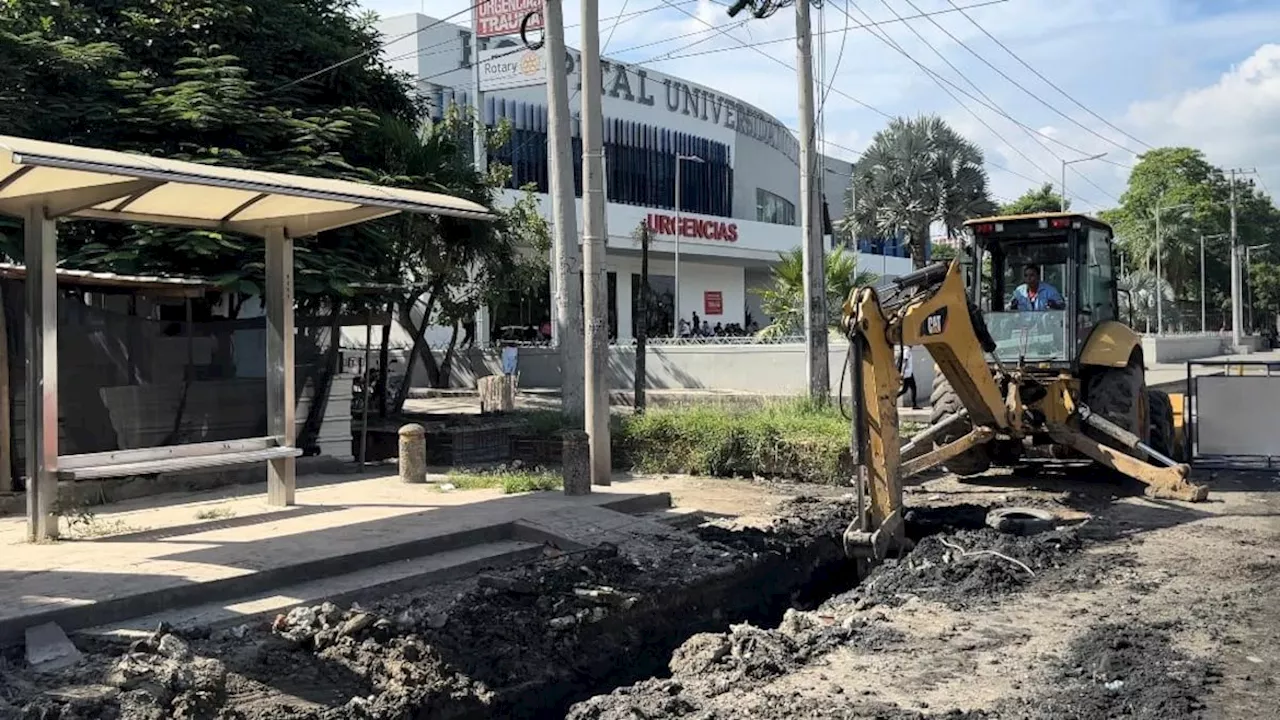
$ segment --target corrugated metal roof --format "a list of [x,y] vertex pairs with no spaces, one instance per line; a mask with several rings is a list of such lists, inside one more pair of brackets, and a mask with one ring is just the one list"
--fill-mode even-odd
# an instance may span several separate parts
[[21,217],[32,207],[43,207],[48,216],[219,229],[263,237],[276,228],[293,237],[302,237],[394,214],[402,211],[483,220],[492,219],[492,214],[482,205],[453,196],[338,180],[256,171],[102,150],[0,135],[0,213]]

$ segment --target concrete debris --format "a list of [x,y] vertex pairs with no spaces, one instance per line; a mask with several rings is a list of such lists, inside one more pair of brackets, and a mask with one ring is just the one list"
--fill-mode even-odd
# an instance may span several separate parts
[[57,624],[52,622],[28,628],[25,633],[27,662],[37,672],[53,672],[74,665],[83,658],[80,652]]

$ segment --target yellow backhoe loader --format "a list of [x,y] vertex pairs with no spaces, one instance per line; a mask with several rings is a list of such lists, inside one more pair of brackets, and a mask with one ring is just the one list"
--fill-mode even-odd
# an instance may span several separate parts
[[[843,330],[850,342],[848,371],[853,380],[852,447],[859,476],[856,483],[860,512],[844,536],[846,550],[854,557],[879,561],[903,542],[902,480],[939,465],[959,475],[977,475],[996,465],[1011,465],[1024,457],[1085,458],[1144,483],[1148,496],[1189,501],[1205,500],[1208,490],[1188,481],[1189,466],[1178,462],[1181,417],[1173,409],[1182,399],[1147,387],[1140,337],[1120,319],[1112,231],[1107,224],[1081,214],[1049,213],[977,219],[965,224],[973,239],[965,255],[949,263],[938,263],[897,278],[885,288],[860,287],[851,292],[843,307]],[[931,426],[901,447],[896,400],[901,380],[894,349],[922,346],[935,362]]]

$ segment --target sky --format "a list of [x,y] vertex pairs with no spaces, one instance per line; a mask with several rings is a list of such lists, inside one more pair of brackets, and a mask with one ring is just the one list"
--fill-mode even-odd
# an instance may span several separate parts
[[[1005,202],[1047,181],[1059,186],[1063,162],[1105,153],[1105,157],[1070,164],[1065,183],[1074,208],[1092,212],[1117,205],[1136,155],[1153,146],[1184,145],[1200,148],[1220,168],[1256,168],[1261,188],[1280,193],[1280,18],[1280,2],[1255,0],[827,0],[813,13],[815,72],[831,90],[820,92],[827,154],[854,160],[891,117],[936,113],[983,149],[993,195]],[[605,55],[699,83],[759,106],[794,129],[798,113],[794,10],[786,7],[768,19],[728,18],[726,0],[600,0],[600,33]],[[417,12],[466,24],[472,0],[359,0],[366,9],[384,15]],[[580,47],[579,1],[565,0],[567,44]]]

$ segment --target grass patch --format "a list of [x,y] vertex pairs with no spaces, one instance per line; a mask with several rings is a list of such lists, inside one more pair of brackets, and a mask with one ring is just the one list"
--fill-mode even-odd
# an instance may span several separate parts
[[849,456],[849,424],[835,407],[818,407],[806,401],[775,402],[759,408],[696,407],[670,410],[659,409],[624,419],[618,441],[637,470],[650,473],[679,473],[727,477],[740,476],[778,477],[820,483],[832,483],[848,477],[851,471]]
[[505,494],[558,490],[563,487],[563,479],[562,475],[539,469],[529,471],[519,470],[470,471],[464,470],[455,470],[448,473],[449,482],[458,490],[490,489],[500,489]]
[[214,520],[231,518],[235,516],[235,511],[226,507],[212,507],[199,510],[195,514],[196,520]]

